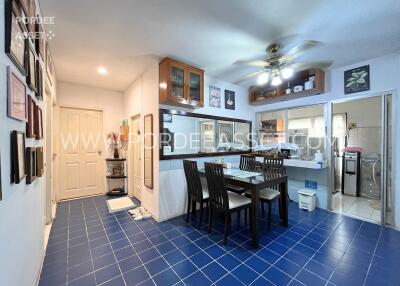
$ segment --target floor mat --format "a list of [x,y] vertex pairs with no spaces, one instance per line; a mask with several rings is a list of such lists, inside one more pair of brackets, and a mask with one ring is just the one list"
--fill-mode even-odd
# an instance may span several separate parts
[[121,198],[107,200],[107,205],[110,213],[112,213],[126,210],[131,209],[136,207],[136,204],[133,203],[130,197],[123,197]]

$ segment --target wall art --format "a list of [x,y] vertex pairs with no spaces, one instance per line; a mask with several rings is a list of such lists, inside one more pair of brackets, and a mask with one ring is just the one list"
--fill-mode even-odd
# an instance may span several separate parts
[[26,87],[22,80],[12,71],[10,66],[7,66],[7,115],[12,118],[23,121],[27,122],[27,96]]
[[370,89],[370,73],[369,65],[364,66],[348,70],[344,72],[344,90],[345,94],[349,94],[359,92],[366,91]]
[[217,87],[209,85],[209,106],[212,107],[220,108],[221,104],[221,89]]
[[225,109],[231,110],[235,110],[235,91],[225,90]]

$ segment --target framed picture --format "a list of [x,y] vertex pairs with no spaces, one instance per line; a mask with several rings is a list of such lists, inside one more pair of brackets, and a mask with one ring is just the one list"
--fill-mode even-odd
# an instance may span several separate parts
[[36,164],[37,160],[36,155],[36,147],[27,147],[26,150],[26,184],[31,184],[35,180],[37,176],[36,174],[37,168]]
[[26,87],[22,80],[12,71],[10,66],[7,66],[7,78],[8,76],[7,85],[7,115],[12,118],[23,121],[27,122],[27,96]]
[[234,110],[235,110],[235,91],[225,90],[225,109]]
[[153,136],[153,114],[149,114],[144,117],[144,184],[147,188],[152,189],[153,189]]
[[36,150],[36,176],[38,177],[42,177],[44,174],[44,160],[43,151],[43,147],[37,147]]
[[35,109],[34,128],[36,137],[34,137],[38,140],[43,139],[43,128],[42,113],[42,109],[37,105],[35,105]]
[[224,143],[233,143],[233,133],[234,131],[233,126],[233,122],[225,122],[223,123],[219,122],[218,125],[218,142],[219,144]]
[[28,28],[29,32],[34,33],[35,33],[36,23],[34,22],[37,22],[31,19],[35,19],[37,15],[36,12],[36,4],[35,0],[29,0],[29,11],[27,16],[28,16],[30,20],[28,24]]
[[11,134],[11,182],[18,184],[24,179],[26,175],[25,168],[25,134],[26,133],[14,130]]
[[24,25],[21,21],[17,21],[17,17],[21,17],[20,10],[15,0],[6,0],[5,3],[5,52],[20,71],[24,76],[27,75],[27,71],[26,67],[27,63],[27,43],[26,30]]
[[23,11],[24,15],[29,15],[30,11],[30,6],[32,1],[30,0],[19,0],[19,2]]
[[369,65],[364,66],[345,71],[344,74],[344,90],[345,94],[349,94],[359,92],[366,91],[370,89],[370,73]]
[[221,102],[221,89],[217,87],[209,85],[209,106],[212,107],[220,108]]
[[36,96],[39,100],[43,100],[44,87],[43,80],[43,71],[42,66],[39,60],[37,60],[37,69],[36,67],[37,73],[37,91]]
[[28,118],[26,126],[26,137],[29,138],[36,138],[35,127],[36,108],[36,104],[32,97],[30,96],[28,96]]
[[53,86],[53,64],[51,55],[50,50],[49,44],[47,42],[46,47],[46,73],[48,80],[51,86],[52,84]]
[[43,61],[43,62],[47,59],[45,58],[46,46],[46,42],[45,31],[43,25],[44,24],[36,24],[37,35],[36,44],[36,49],[37,53],[41,58]]
[[37,58],[36,53],[33,45],[29,40],[28,64],[28,70],[27,83],[31,90],[35,92],[35,94],[36,94],[38,90],[37,67],[38,69],[37,62]]

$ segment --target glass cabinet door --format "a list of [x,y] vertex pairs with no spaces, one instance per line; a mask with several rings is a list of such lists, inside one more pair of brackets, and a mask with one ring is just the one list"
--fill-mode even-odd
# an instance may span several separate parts
[[175,64],[171,66],[171,94],[170,96],[178,98],[184,98],[184,86],[185,80],[184,76],[185,74],[185,70],[184,66],[180,67],[182,66],[176,65]]
[[192,69],[188,69],[188,99],[191,101],[195,101],[200,102],[201,100],[201,89],[202,75],[201,73],[197,71]]

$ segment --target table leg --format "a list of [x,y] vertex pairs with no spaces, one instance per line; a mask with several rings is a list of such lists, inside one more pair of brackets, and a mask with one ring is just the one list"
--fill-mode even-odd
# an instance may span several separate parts
[[280,189],[281,193],[280,197],[281,203],[281,212],[282,216],[281,221],[281,225],[285,227],[288,227],[288,199],[287,201],[288,193],[288,184],[287,179],[286,181],[280,184]]
[[251,223],[252,239],[252,243],[253,247],[258,248],[259,244],[259,203],[260,205],[259,196],[259,190],[257,189],[253,189],[252,191],[251,204]]

